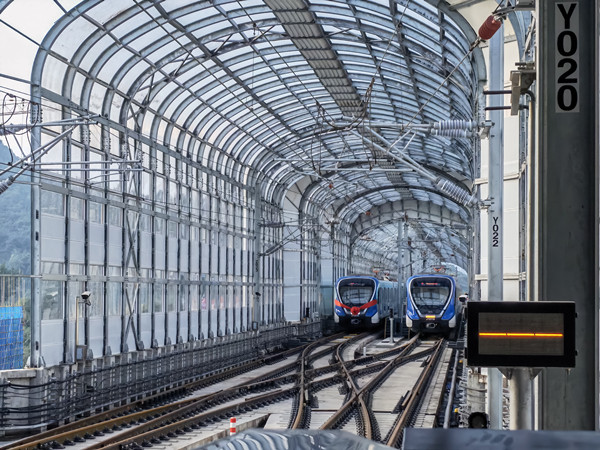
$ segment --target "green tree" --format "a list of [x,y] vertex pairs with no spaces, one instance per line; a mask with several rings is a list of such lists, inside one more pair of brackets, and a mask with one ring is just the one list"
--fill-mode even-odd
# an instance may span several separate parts
[[[0,194],[0,263],[11,272],[2,273],[13,273],[30,274],[31,236],[31,187],[28,183],[29,179],[25,174],[18,178],[17,182],[11,185],[4,193]],[[11,152],[9,148],[0,141],[0,169],[17,158],[10,158]],[[9,175],[7,174],[0,179],[4,179]]]

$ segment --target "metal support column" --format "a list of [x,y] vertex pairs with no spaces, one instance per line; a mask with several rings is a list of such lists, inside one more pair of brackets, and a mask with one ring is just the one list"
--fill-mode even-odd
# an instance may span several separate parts
[[261,195],[260,182],[257,182],[254,195],[255,210],[254,225],[254,250],[253,273],[253,281],[254,291],[250,301],[250,306],[252,313],[252,321],[261,324],[261,310],[262,303],[261,299],[262,295],[262,270],[263,256],[261,255],[262,249],[262,233],[263,231],[260,225],[262,220],[262,199]]
[[583,0],[575,1],[546,0],[537,2],[539,47],[538,77],[539,135],[539,212],[538,231],[539,250],[536,255],[536,269],[539,275],[539,301],[574,301],[576,305],[576,345],[577,349],[576,368],[569,370],[556,368],[546,369],[541,374],[539,403],[540,419],[539,428],[546,430],[598,430],[598,298],[599,294],[598,265],[598,98],[598,40],[597,29],[598,1]]
[[[41,215],[41,201],[40,172],[33,170],[31,176],[31,272],[32,276],[31,283],[31,299],[30,322],[31,334],[30,341],[31,343],[29,367],[41,367],[43,363],[41,351],[42,338],[41,333]],[[40,86],[41,80],[36,77],[32,79],[31,95],[32,103],[31,123],[37,123],[41,116],[41,101]],[[31,149],[39,148],[41,144],[41,127],[33,127],[31,134]],[[39,72],[34,71],[34,76]]]
[[[498,109],[490,110],[489,117],[493,124],[490,134],[489,151],[489,197],[491,204],[488,210],[488,301],[503,301],[503,181],[504,165],[503,138],[504,112]],[[500,91],[504,89],[504,26],[502,26],[490,40],[489,58],[490,62],[489,89],[493,91]],[[488,397],[487,404],[490,420],[490,427],[494,429],[502,429],[502,374],[496,369],[489,368],[488,373]],[[503,106],[503,97],[499,95],[489,95],[488,100],[489,107]]]
[[403,220],[398,222],[398,262],[399,260],[398,269],[398,285],[399,311],[395,311],[395,314],[400,318],[400,335],[402,336],[404,332],[403,327],[403,317],[404,305],[402,289],[406,290],[406,282],[407,278],[406,273],[406,257],[409,252],[407,241],[408,232],[407,228],[408,226],[407,221]]
[[526,368],[516,368],[510,370],[510,430],[533,430],[532,404],[532,381],[531,370]]
[[[534,429],[533,393],[531,370],[526,368],[515,368],[511,370],[510,385],[510,429],[529,430]],[[532,241],[533,232],[535,224],[534,211],[532,200],[534,195],[532,182],[535,180],[535,165],[532,158],[528,155],[528,170],[527,197],[529,197],[529,205],[527,209],[526,223],[528,228],[527,233],[526,246],[531,247],[527,251],[527,264],[528,276],[526,293],[526,299],[530,301],[538,300],[533,293],[533,285],[532,254],[532,249],[535,244],[535,240]],[[529,155],[534,155],[535,151],[532,144],[536,141],[532,136],[533,132],[534,108],[531,106],[529,118],[529,133],[530,137],[529,144]],[[534,104],[532,99],[530,105]]]

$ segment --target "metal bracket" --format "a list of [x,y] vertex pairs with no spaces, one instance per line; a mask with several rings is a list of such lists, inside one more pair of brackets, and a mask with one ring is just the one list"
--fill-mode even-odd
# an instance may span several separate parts
[[480,124],[479,129],[479,135],[481,139],[485,139],[489,138],[490,132],[491,127],[493,126],[493,122],[489,120],[485,120]]
[[478,204],[478,205],[481,210],[485,210],[489,209],[492,205],[493,203],[492,199],[488,198],[489,199],[480,200]]
[[517,64],[518,70],[514,71],[511,71],[510,77],[511,81],[511,115],[517,115],[520,107],[520,96],[526,94],[532,84],[536,78],[536,72],[535,67],[531,64]]
[[[512,378],[513,371],[518,368],[498,368],[498,369],[503,375],[503,376],[509,380]],[[538,376],[542,369],[540,368],[525,368],[529,374],[529,378],[532,380]]]

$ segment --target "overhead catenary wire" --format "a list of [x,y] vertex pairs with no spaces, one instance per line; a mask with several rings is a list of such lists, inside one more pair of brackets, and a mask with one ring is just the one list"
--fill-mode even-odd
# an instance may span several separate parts
[[[47,143],[37,149],[35,149],[29,157],[33,163],[47,153],[55,145],[60,142],[76,128],[76,126],[72,126]],[[15,174],[11,174],[6,180],[0,180],[0,194],[4,193],[14,182],[14,181],[26,171],[31,169],[28,165],[18,170]],[[4,169],[6,170],[0,171],[0,175],[3,175],[7,173],[8,169]]]
[[[161,160],[150,153],[144,152],[140,154],[149,161],[156,163],[160,162],[165,165],[159,169],[159,176],[165,176],[170,172],[174,172],[175,179],[182,179],[187,176],[187,172],[169,164],[168,159]],[[90,119],[96,116],[87,115],[87,117],[81,116],[71,119],[65,119],[49,123],[46,125],[66,125],[73,121],[85,119]],[[204,180],[198,180],[199,184],[199,188],[204,189],[208,192],[214,191],[214,195],[219,195],[215,186],[211,186],[208,181],[204,184]],[[215,161],[212,165],[216,170],[220,170],[224,175],[226,166],[219,161]],[[120,138],[119,133],[109,127],[108,132],[112,137]],[[61,111],[61,109],[52,105],[43,105],[46,108],[57,111]],[[27,132],[37,124],[20,125],[20,127],[28,128],[24,131]],[[234,169],[241,173],[245,166],[239,163],[239,167],[235,165]],[[7,169],[13,169],[14,165],[7,164]],[[24,97],[18,97],[23,101],[30,102]],[[101,161],[108,164],[112,163],[112,160]],[[0,88],[0,92],[8,92],[3,90],[9,88]],[[151,170],[150,167],[144,166],[144,170]],[[91,136],[95,135],[94,131],[90,131]],[[150,139],[150,136],[142,134],[146,138]],[[14,153],[11,151],[11,159]],[[26,95],[26,93],[18,92],[21,94]],[[48,174],[41,172],[44,176]],[[60,168],[55,171],[59,172]],[[0,163],[0,167],[4,164]],[[98,141],[101,138],[97,137]]]
[[[409,159],[405,153],[401,161],[414,168],[414,170],[433,182],[438,189],[456,201],[466,206],[477,204],[476,197],[448,180],[442,179],[426,171],[424,172],[420,165]],[[452,138],[468,138],[473,136],[478,124],[473,121],[450,120],[440,122],[435,126],[425,125],[421,126],[422,131],[428,131],[431,135]],[[437,94],[441,88],[450,78],[465,60],[481,42],[481,38],[478,38],[470,47],[468,51],[455,66],[438,85],[434,91],[427,100],[410,119],[406,124],[400,124],[400,129],[403,130],[410,128],[416,118]],[[349,123],[342,125],[346,131],[350,131],[357,137],[364,141],[365,136],[352,131],[355,127],[355,118],[349,118]],[[395,142],[391,143],[385,141],[388,145],[390,150],[398,144],[406,135],[401,135]],[[394,35],[398,32],[401,21],[398,22]],[[379,146],[379,150],[391,155],[388,151]],[[340,127],[334,123],[329,125],[334,129]],[[374,74],[370,86],[371,88],[374,82],[375,78]],[[391,44],[392,40],[388,41],[388,49]],[[373,132],[372,128],[369,126],[368,131]],[[383,60],[378,67],[379,68]]]
[[[415,133],[403,149],[397,149],[397,144],[406,137],[408,132],[405,133],[391,143],[381,135],[373,130],[371,132],[389,147],[387,149],[373,141],[373,145],[392,158],[410,167],[418,173],[430,181],[442,192],[446,194],[464,206],[476,205],[478,201],[475,195],[468,193],[462,188],[456,185],[450,181],[437,176],[424,168],[404,151],[415,137]],[[399,154],[399,156],[390,151],[395,147]],[[360,136],[357,132],[352,131],[353,134]]]
[[[388,42],[388,49],[391,44],[392,42],[391,40],[389,44]],[[397,30],[400,26],[400,23],[399,21],[397,28]],[[180,171],[176,169],[175,169],[178,174]],[[457,133],[456,131],[452,131],[451,133]]]
[[[137,6],[159,27],[168,33],[164,25],[155,18],[139,0],[134,0]],[[251,114],[269,130],[275,135],[277,134],[267,122],[263,119],[262,115],[256,112],[255,108],[249,108]],[[198,62],[198,63],[202,68],[203,64],[187,47],[180,43],[178,39],[174,37],[174,40],[183,50],[187,52],[192,59]],[[229,87],[210,70],[206,71],[233,96],[235,95]],[[297,150],[286,141],[280,141],[294,153],[299,157]],[[161,11],[158,5],[152,5],[156,8]],[[248,93],[249,87],[243,86]],[[249,95],[253,96],[255,94],[250,91]],[[254,139],[250,134],[247,135],[251,138]],[[266,41],[271,45],[270,40]],[[282,58],[286,65],[285,58]],[[192,96],[195,93],[190,92]],[[256,142],[260,145],[263,145],[259,142]],[[258,104],[262,104],[259,100]],[[218,114],[218,110],[214,112]],[[232,154],[227,156],[232,157]]]

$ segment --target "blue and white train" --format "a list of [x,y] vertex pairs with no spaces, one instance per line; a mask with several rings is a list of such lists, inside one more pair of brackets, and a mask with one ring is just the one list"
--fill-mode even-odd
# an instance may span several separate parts
[[389,317],[390,309],[398,310],[398,282],[384,281],[372,276],[347,276],[338,279],[335,284],[334,295],[334,322],[345,329],[370,328],[378,326],[385,318]]
[[438,274],[414,275],[408,279],[406,285],[407,296],[406,315],[406,326],[415,332],[423,332],[449,334],[460,327],[465,298],[458,299],[457,294],[456,282],[452,276]]

